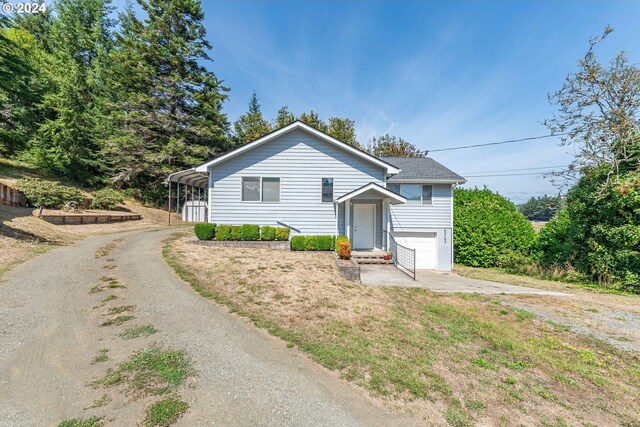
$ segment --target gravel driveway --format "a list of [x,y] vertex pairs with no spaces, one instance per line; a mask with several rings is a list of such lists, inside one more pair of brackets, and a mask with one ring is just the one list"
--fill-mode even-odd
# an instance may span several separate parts
[[[0,281],[0,426],[54,425],[65,419],[101,416],[111,425],[137,425],[143,420],[145,408],[154,400],[134,399],[116,390],[95,389],[88,384],[139,349],[153,345],[184,350],[192,359],[198,374],[180,394],[190,405],[188,413],[179,421],[178,425],[315,425],[405,425],[418,423],[393,414],[330,372],[310,362],[305,356],[243,320],[197,295],[166,266],[161,257],[161,241],[175,230],[136,232],[90,238],[71,246],[60,248],[21,265]],[[123,304],[135,304],[133,325],[151,324],[161,331],[146,338],[125,341],[117,335],[125,326],[99,327],[106,310],[100,303],[105,294],[88,292],[105,275],[115,276],[126,288],[113,290]],[[108,257],[96,258],[96,251],[114,239],[125,238]],[[108,348],[109,361],[92,365],[91,360],[102,348]],[[88,408],[98,398],[110,392],[110,402],[101,408]]]

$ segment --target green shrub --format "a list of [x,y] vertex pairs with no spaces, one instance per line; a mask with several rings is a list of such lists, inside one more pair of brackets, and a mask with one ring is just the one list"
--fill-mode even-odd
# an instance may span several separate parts
[[350,242],[347,240],[341,240],[341,241],[337,243],[337,253],[340,258],[346,260],[350,259],[351,253],[351,249]]
[[[336,246],[339,242],[344,241],[349,241],[348,237],[343,235],[340,235],[336,237]],[[336,247],[337,249],[337,246]]]
[[202,223],[204,224],[195,224],[194,230],[196,237],[200,240],[213,240],[215,236],[216,228],[216,224]]
[[23,193],[29,204],[34,207],[59,208],[63,206],[69,201],[82,202],[84,197],[82,191],[76,188],[64,186],[56,182],[43,180],[35,178],[24,178],[17,181],[16,188]]
[[306,250],[306,237],[304,236],[295,236],[291,238],[291,250],[296,251],[302,251]]
[[237,241],[241,240],[242,238],[242,226],[232,226],[234,225],[230,226],[230,240]]
[[518,212],[514,204],[500,195],[485,188],[481,190],[477,189],[456,189],[454,193],[454,250],[455,262],[476,267],[489,267],[496,266],[499,255],[507,252],[511,252],[528,256],[535,241],[535,232],[531,224],[522,214]]
[[304,250],[309,251],[314,251],[318,250],[318,246],[317,237],[319,236],[305,236],[305,241]]
[[276,239],[276,228],[274,227],[268,226],[264,226],[262,227],[261,228],[261,240],[266,241],[272,241]]
[[278,241],[285,241],[289,240],[290,233],[290,229],[287,227],[277,227],[276,230],[276,237]]
[[117,190],[109,188],[104,188],[106,189],[99,190],[93,193],[91,202],[90,207],[92,209],[98,209],[113,210],[117,209],[118,205],[124,203],[125,198],[123,193]]
[[231,237],[231,227],[233,226],[227,225],[219,225],[216,227],[215,234],[215,240],[222,241],[227,241],[232,240]]
[[241,240],[246,241],[256,241],[260,240],[260,226],[252,224],[245,224],[241,226]]
[[321,236],[317,236],[317,250],[322,251],[329,251],[333,250],[335,246],[334,241],[335,236],[327,235],[319,235]]

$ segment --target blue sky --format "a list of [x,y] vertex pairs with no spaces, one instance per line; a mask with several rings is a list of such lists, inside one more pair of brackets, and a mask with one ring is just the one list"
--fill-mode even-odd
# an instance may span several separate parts
[[[208,38],[213,44],[211,69],[232,89],[224,109],[232,121],[246,110],[250,94],[256,90],[266,118],[273,118],[279,106],[286,105],[296,113],[313,109],[323,117],[338,116],[354,119],[360,141],[389,132],[406,139],[422,149],[432,149],[543,135],[549,132],[540,122],[554,112],[546,94],[559,88],[568,72],[576,69],[577,60],[585,53],[589,37],[600,34],[608,23],[616,30],[598,49],[599,58],[606,60],[623,49],[638,63],[640,39],[640,1],[373,1],[369,0],[333,1],[248,1],[203,1]],[[466,174],[499,170],[564,165],[571,160],[571,147],[559,147],[555,138],[493,147],[433,153],[432,157],[459,173]],[[504,177],[470,178],[467,186],[487,186],[519,203],[531,196],[558,192],[548,180],[540,176],[510,176]]]

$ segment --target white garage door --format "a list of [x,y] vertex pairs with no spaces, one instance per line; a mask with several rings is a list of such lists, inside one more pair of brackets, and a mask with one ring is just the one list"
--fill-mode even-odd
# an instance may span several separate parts
[[393,234],[393,236],[397,243],[415,250],[416,252],[416,269],[436,269],[437,261],[437,244],[436,233],[416,232],[397,232]]

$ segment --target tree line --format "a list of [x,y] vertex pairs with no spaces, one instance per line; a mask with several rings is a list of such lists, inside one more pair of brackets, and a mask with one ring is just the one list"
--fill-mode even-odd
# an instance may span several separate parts
[[332,116],[326,123],[313,111],[296,116],[283,106],[273,121],[264,120],[256,95],[251,98],[248,112],[232,124],[222,109],[230,91],[209,67],[211,46],[207,39],[202,8],[198,0],[136,0],[143,12],[137,15],[130,5],[116,15],[110,0],[58,0],[44,13],[0,18],[0,155],[19,158],[50,174],[67,178],[87,187],[112,186],[119,189],[133,189],[139,198],[148,203],[161,204],[165,196],[164,180],[169,173],[195,165],[298,119],[347,143],[380,155],[424,155],[403,139],[388,135],[372,139],[366,147],[357,141],[354,120]]

